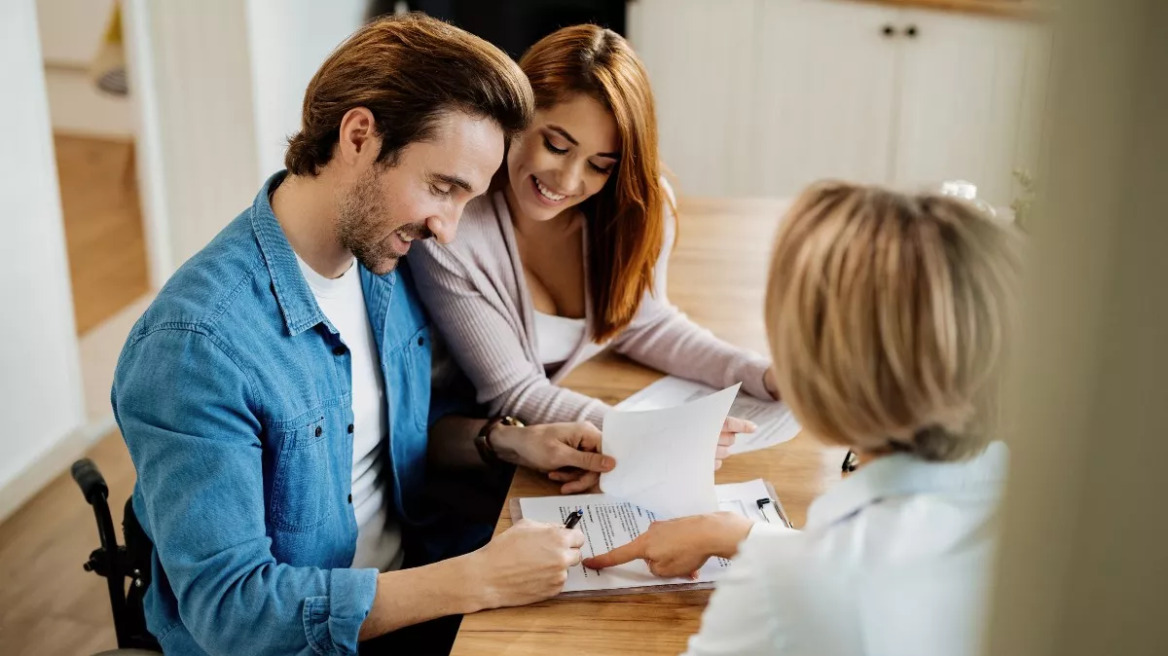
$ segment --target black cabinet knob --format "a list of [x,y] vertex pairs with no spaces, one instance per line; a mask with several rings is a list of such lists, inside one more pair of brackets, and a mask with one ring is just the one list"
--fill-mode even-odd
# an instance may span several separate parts
[[916,25],[911,25],[906,28],[905,33],[909,38],[915,38],[918,34],[918,29]]
[[881,32],[883,36],[887,38],[895,36],[897,30],[891,25],[886,24],[882,27]]

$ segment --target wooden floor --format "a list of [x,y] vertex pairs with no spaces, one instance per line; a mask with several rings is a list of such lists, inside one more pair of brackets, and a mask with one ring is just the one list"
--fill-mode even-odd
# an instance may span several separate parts
[[57,135],[54,140],[56,152],[68,257],[70,268],[77,333],[83,334],[148,292],[147,261],[134,162],[132,142]]
[[[82,564],[99,544],[93,514],[69,474],[62,474],[0,526],[0,653],[9,656],[85,655],[116,647],[105,580],[82,569]],[[101,440],[89,454],[103,472],[110,489],[110,500],[115,524],[120,532],[122,506],[132,490],[135,474],[120,435],[114,433]]]
[[[80,567],[98,543],[93,515],[72,480],[65,473],[0,526],[0,655],[89,654],[116,646],[104,580]],[[765,266],[775,228],[784,204],[773,201],[714,201],[682,200],[680,239],[670,259],[669,298],[696,321],[730,342],[765,352],[761,318]],[[134,473],[121,437],[115,432],[98,443],[89,456],[97,462],[110,486],[114,520],[120,532],[121,506],[132,490]],[[810,499],[792,497],[795,521],[802,522],[802,509]],[[806,468],[814,476],[834,467],[839,458],[821,466],[814,463]],[[620,399],[604,396],[603,390],[586,390],[614,402]]]

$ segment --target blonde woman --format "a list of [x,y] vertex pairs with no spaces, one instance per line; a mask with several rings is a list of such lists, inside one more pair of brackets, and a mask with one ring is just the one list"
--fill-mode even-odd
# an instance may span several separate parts
[[962,202],[945,197],[905,195],[870,187],[827,182],[805,191],[791,209],[780,232],[769,275],[766,303],[767,332],[781,393],[807,431],[829,444],[847,446],[859,456],[859,468],[812,503],[802,532],[751,522],[723,513],[655,523],[637,541],[584,563],[597,569],[643,557],[658,576],[691,574],[712,554],[736,560],[707,607],[700,633],[690,640],[689,654],[897,654],[976,654],[993,531],[992,521],[1006,463],[1006,451],[989,430],[995,381],[1005,348],[1008,300],[1017,268],[1013,232]]

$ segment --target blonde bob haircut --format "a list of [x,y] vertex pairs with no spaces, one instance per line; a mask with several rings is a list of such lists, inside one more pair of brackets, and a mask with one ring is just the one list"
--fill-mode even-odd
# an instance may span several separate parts
[[991,440],[996,412],[997,381],[1005,354],[1018,267],[1018,238],[1013,227],[956,198],[934,195],[908,195],[868,186],[824,181],[802,192],[781,225],[770,268],[765,305],[767,330],[781,394],[806,429],[824,441],[868,452],[906,451],[928,461],[954,461],[978,455]]

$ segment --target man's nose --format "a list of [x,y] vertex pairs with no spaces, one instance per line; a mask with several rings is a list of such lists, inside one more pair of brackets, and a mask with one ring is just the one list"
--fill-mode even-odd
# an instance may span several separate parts
[[427,220],[427,227],[433,234],[435,239],[442,244],[449,244],[454,240],[456,233],[458,223],[462,213],[462,205],[448,215],[436,215]]

